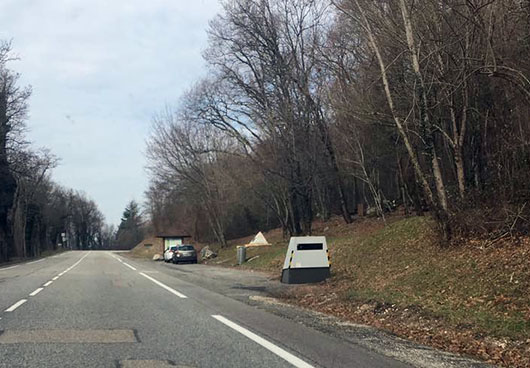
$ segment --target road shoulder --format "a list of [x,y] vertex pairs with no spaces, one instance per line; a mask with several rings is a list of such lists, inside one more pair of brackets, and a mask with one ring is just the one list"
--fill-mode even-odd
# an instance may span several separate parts
[[125,253],[119,254],[136,262],[155,267],[159,271],[208,290],[231,298],[335,337],[353,344],[417,367],[491,367],[490,365],[467,358],[414,343],[369,326],[350,323],[325,314],[283,302],[277,297],[295,290],[298,286],[281,284],[277,279],[265,273],[259,272],[212,266],[196,265],[175,265],[162,262],[154,262],[144,259],[132,257]]

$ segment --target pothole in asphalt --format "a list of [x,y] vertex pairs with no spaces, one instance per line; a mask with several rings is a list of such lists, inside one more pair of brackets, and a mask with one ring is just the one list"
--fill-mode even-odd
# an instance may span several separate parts
[[130,329],[96,330],[75,330],[77,329],[67,330],[63,329],[49,330],[44,329],[42,330],[10,330],[0,331],[0,344],[40,343],[134,343],[139,342],[134,331]]

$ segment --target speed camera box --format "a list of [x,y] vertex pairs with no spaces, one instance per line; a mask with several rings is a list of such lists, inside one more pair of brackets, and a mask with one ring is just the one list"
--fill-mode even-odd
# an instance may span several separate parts
[[326,238],[322,236],[308,236],[304,237],[291,237],[284,263],[281,281],[284,283],[292,284],[313,283],[322,281],[330,276],[330,265]]

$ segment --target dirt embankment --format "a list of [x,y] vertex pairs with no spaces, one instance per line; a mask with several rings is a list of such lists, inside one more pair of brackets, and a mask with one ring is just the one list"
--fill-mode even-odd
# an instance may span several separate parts
[[[424,344],[480,358],[489,362],[511,367],[529,367],[530,361],[530,238],[515,242],[506,240],[488,246],[488,242],[470,241],[457,247],[442,249],[435,245],[431,222],[427,217],[389,217],[386,227],[379,219],[362,219],[348,226],[339,219],[314,223],[315,235],[327,235],[332,262],[332,277],[322,284],[301,286],[288,295],[279,295],[286,301],[355,322],[372,325]],[[266,271],[279,277],[287,243],[278,229],[264,234],[272,246],[248,249],[247,257],[253,259],[240,267]],[[235,267],[235,245],[246,243],[246,238],[233,241],[228,249],[218,249],[219,256],[209,263]]]

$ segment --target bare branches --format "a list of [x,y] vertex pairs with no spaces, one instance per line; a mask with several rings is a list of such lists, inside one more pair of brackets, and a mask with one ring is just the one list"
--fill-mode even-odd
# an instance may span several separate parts
[[[196,201],[204,212],[211,212],[210,226],[219,231],[214,203],[229,203],[228,182],[238,190],[255,194],[248,201],[258,198],[264,210],[272,212],[287,234],[310,234],[314,212],[326,219],[332,213],[341,213],[347,223],[353,217],[348,208],[361,203],[376,207],[379,216],[384,216],[386,198],[400,201],[407,211],[412,204],[418,214],[429,210],[438,221],[444,239],[449,240],[458,213],[476,198],[490,190],[506,200],[528,192],[524,173],[528,172],[530,64],[524,57],[530,48],[530,41],[524,36],[530,23],[517,0],[498,0],[454,2],[399,0],[395,1],[344,0],[327,2],[323,0],[234,0],[225,3],[222,11],[209,26],[209,46],[204,55],[210,67],[210,74],[186,94],[176,112],[164,117],[162,127],[155,125],[151,149],[153,155],[152,167],[164,192],[204,191],[214,200],[207,203]],[[231,220],[223,224],[227,230],[246,204],[235,200]],[[240,167],[253,174],[253,179],[243,176]],[[222,141],[230,144],[220,147],[211,144]]]

